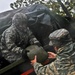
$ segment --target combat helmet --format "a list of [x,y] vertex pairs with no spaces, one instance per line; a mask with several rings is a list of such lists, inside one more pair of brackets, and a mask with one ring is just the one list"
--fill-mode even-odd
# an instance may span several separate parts
[[49,35],[49,39],[50,39],[49,45],[51,45],[55,46],[60,47],[66,44],[71,41],[72,41],[72,39],[70,35],[68,30],[64,29],[60,29],[56,30]]

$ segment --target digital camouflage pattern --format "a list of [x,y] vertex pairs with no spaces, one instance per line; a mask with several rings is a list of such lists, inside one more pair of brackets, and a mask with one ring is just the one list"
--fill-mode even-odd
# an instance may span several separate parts
[[20,59],[22,55],[22,51],[29,45],[34,44],[40,43],[39,42],[32,33],[28,27],[26,27],[27,23],[26,21],[28,20],[26,20],[27,18],[24,14],[20,13],[16,13],[18,14],[15,14],[12,20],[12,25],[7,29],[3,32],[1,40],[1,46],[2,44],[1,48],[2,56],[7,60],[10,62],[13,62]]
[[61,29],[56,30],[49,35],[50,42],[49,45],[51,45],[55,46],[60,47],[71,41],[72,41],[72,39],[69,33],[69,31],[63,28]]
[[34,65],[34,69],[37,75],[75,75],[75,43],[70,42],[68,43],[64,46],[58,49],[57,56],[55,61],[49,64],[44,66],[39,63],[35,63]]

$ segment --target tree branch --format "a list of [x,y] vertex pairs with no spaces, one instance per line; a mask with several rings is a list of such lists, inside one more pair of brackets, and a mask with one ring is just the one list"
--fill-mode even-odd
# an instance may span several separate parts
[[66,14],[66,15],[72,19],[72,17],[70,13],[69,13],[67,9],[61,1],[62,0],[57,0],[58,2],[59,3]]

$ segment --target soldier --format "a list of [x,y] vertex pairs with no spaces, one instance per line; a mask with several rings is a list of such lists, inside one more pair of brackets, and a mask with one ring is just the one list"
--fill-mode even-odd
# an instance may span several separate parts
[[31,62],[33,65],[35,71],[37,75],[75,75],[75,43],[72,42],[72,39],[69,33],[66,29],[60,29],[58,30],[57,30],[53,32],[49,35],[50,41],[50,43],[49,44],[54,46],[55,50],[57,51],[57,55],[53,54],[53,55],[57,56],[56,57],[55,61],[54,61],[51,63],[44,66],[41,64],[37,62],[37,56],[35,56],[34,60],[31,61]]
[[39,42],[35,37],[27,26],[27,16],[25,14],[21,13],[18,13],[14,15],[12,19],[12,24],[9,28],[4,31],[2,35],[1,41],[2,49],[1,47],[2,56],[11,63],[20,59],[22,55],[22,51],[29,45],[36,44],[41,44]]

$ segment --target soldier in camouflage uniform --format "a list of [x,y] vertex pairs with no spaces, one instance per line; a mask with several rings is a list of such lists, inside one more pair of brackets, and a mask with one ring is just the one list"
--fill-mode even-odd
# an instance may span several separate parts
[[57,52],[56,59],[55,61],[51,63],[44,66],[41,64],[37,62],[37,56],[35,56],[34,60],[31,61],[31,62],[33,65],[35,71],[37,75],[75,75],[75,43],[72,42],[72,38],[70,37],[69,32],[65,29],[61,29],[57,30],[53,32],[49,35],[50,41],[50,45],[53,45],[55,48]]
[[35,37],[27,26],[27,16],[25,14],[21,13],[18,13],[14,15],[12,19],[12,25],[7,29],[3,32],[1,40],[2,48],[1,47],[2,56],[11,63],[12,62],[16,61],[20,59],[22,55],[22,51],[29,45],[35,44],[39,44],[39,42]]

